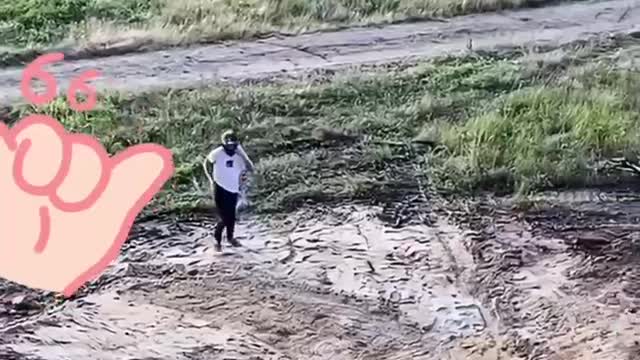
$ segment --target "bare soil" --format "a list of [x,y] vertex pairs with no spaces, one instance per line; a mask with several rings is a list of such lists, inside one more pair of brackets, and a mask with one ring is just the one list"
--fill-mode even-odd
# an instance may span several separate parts
[[473,254],[476,266],[476,288],[474,292],[483,303],[490,307],[508,341],[508,347],[516,353],[529,359],[635,359],[639,357],[638,348],[638,309],[640,294],[638,286],[640,243],[637,234],[640,204],[636,189],[598,194],[594,192],[561,193],[549,199],[554,204],[523,212],[514,212],[505,207],[480,205],[472,209],[475,216],[463,215],[476,233],[466,239],[467,248]]
[[505,201],[469,201],[437,206],[429,213],[419,211],[430,207],[414,197],[394,205],[412,209],[403,226],[395,226],[389,208],[364,206],[307,209],[278,220],[242,218],[239,231],[242,248],[225,247],[222,253],[214,252],[211,236],[212,218],[200,216],[187,220],[160,219],[137,224],[118,262],[73,300],[57,306],[52,297],[4,283],[0,348],[2,359],[318,359],[587,359],[615,360],[636,359],[639,354],[640,258],[640,199],[633,191],[615,192],[596,197],[562,193],[556,198],[574,200],[523,211],[512,209]]
[[[332,69],[415,58],[428,58],[474,50],[509,50],[538,46],[552,48],[588,38],[618,34],[640,36],[640,2],[631,0],[610,0],[604,1],[571,3],[548,7],[472,15],[445,20],[393,25],[382,28],[364,27],[334,32],[321,32],[292,37],[275,36],[257,41],[238,42],[171,50],[74,60],[79,54],[68,54],[66,62],[51,67],[51,71],[60,82],[60,91],[66,90],[70,80],[86,70],[96,69],[102,72],[103,78],[94,82],[98,88],[137,92],[161,88],[193,87],[222,81],[257,80],[320,69]],[[0,72],[0,101],[7,103],[21,99],[19,87],[23,68],[6,68]]]

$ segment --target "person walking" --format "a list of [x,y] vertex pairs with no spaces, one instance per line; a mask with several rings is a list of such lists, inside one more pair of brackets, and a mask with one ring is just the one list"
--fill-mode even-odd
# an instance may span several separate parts
[[[221,139],[222,143],[214,148],[207,156],[203,163],[204,170],[210,184],[219,218],[214,231],[214,237],[216,241],[216,250],[220,251],[222,244],[222,232],[226,228],[227,241],[234,247],[240,246],[239,242],[234,238],[234,232],[238,199],[240,191],[240,177],[245,171],[254,172],[254,165],[247,155],[240,143],[236,134],[233,130],[228,130],[223,133]],[[208,163],[213,163],[213,172],[209,170]]]

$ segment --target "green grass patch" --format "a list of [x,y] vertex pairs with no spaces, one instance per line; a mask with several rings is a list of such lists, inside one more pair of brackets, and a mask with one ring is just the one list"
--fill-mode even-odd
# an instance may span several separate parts
[[[248,153],[259,167],[252,194],[259,210],[272,211],[287,209],[311,202],[343,201],[384,197],[416,187],[415,176],[429,175],[438,187],[456,192],[483,190],[510,192],[557,186],[577,186],[589,183],[596,174],[592,166],[598,160],[619,154],[637,152],[640,102],[636,98],[640,85],[640,75],[605,64],[581,71],[570,69],[554,75],[528,70],[526,63],[507,59],[475,58],[449,59],[381,73],[342,76],[322,85],[262,85],[162,92],[129,97],[111,95],[103,97],[99,110],[81,114],[72,112],[62,98],[44,109],[24,107],[17,110],[16,118],[32,112],[45,112],[62,121],[68,129],[96,135],[112,154],[131,145],[148,142],[159,143],[173,150],[177,172],[153,206],[164,209],[188,208],[208,202],[206,181],[200,164],[204,156],[216,143],[221,132],[230,127],[239,130]],[[418,146],[411,154],[403,144],[417,139],[428,140],[439,145],[436,152]],[[425,174],[416,174],[413,165],[429,159]]]
[[550,187],[590,185],[595,179],[594,163],[599,160],[621,155],[636,156],[640,147],[638,105],[635,94],[640,87],[640,75],[635,72],[601,69],[553,85],[538,85],[514,92],[496,101],[495,110],[475,116],[460,124],[446,125],[440,138],[448,150],[440,156],[443,177],[453,188],[466,190],[487,189],[510,191],[525,191]]
[[157,5],[147,0],[16,0],[0,4],[0,38],[3,46],[29,46],[54,43],[65,39],[70,33],[73,26],[82,26],[87,20],[92,19],[111,22],[122,25],[140,23],[150,20],[157,9]]

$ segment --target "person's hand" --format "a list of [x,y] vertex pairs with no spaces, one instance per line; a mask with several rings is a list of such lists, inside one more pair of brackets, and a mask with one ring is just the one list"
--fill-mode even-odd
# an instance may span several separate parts
[[213,180],[209,178],[208,181],[209,179],[209,190],[212,195],[214,192],[214,184]]
[[97,141],[86,135],[68,134],[58,122],[45,116],[33,115],[23,120],[10,130],[0,122],[0,276],[26,286],[62,293],[68,297],[86,282],[98,276],[118,254],[137,215],[173,174],[172,152],[158,145],[148,144],[134,146],[111,158]]

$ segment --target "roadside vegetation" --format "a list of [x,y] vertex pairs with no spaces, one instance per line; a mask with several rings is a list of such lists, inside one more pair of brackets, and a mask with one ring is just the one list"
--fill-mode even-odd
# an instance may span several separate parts
[[70,49],[80,53],[90,54],[137,50],[231,39],[246,38],[273,32],[291,33],[361,24],[382,23],[435,16],[442,17],[502,9],[542,5],[555,0],[304,0],[13,0],[0,3],[0,59],[5,65],[28,60],[40,52],[53,49]]
[[340,74],[305,84],[289,83],[219,87],[207,89],[171,91],[126,97],[114,93],[102,99],[100,109],[84,114],[73,113],[62,99],[44,109],[24,107],[15,110],[14,119],[35,111],[43,111],[62,121],[68,129],[97,135],[112,153],[134,144],[145,142],[158,143],[173,149],[177,173],[154,206],[159,209],[191,208],[207,202],[206,181],[200,165],[203,157],[227,127],[238,128],[250,156],[257,162],[258,172],[253,189],[255,203],[261,211],[283,210],[309,202],[380,198],[391,193],[416,187],[416,176],[427,177],[436,188],[459,194],[480,190],[524,193],[549,187],[590,185],[603,179],[595,165],[601,160],[619,155],[635,156],[640,148],[640,74],[619,56],[629,51],[617,49],[615,45],[605,52],[592,48],[575,52],[503,57],[474,55],[462,58],[450,58],[381,70]]

